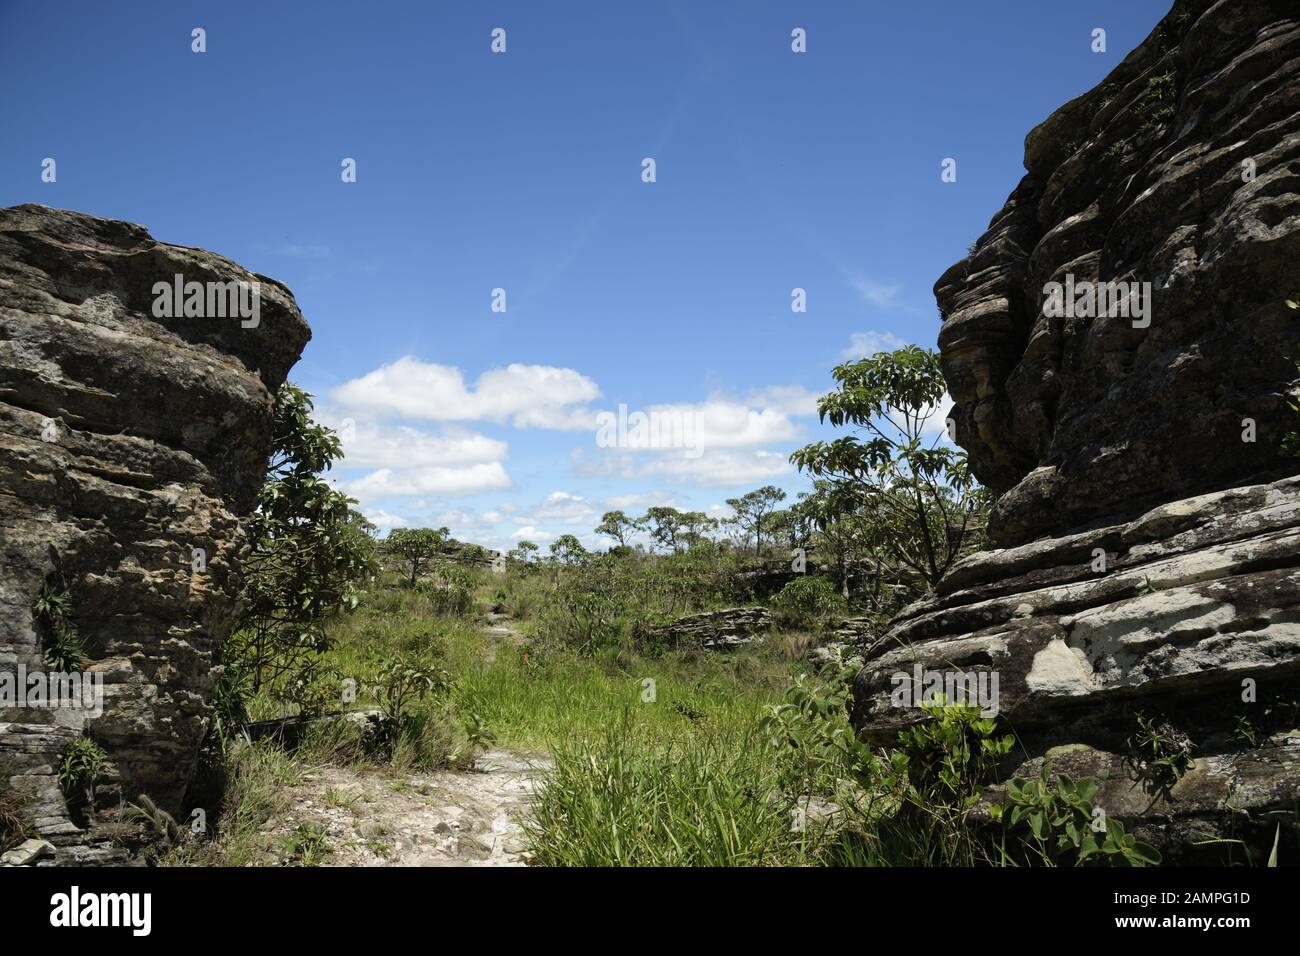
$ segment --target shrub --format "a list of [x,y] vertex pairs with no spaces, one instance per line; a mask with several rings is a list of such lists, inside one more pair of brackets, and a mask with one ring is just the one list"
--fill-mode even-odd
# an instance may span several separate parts
[[437,580],[433,582],[420,582],[418,588],[428,601],[431,611],[437,615],[453,617],[463,617],[468,615],[474,610],[474,577],[467,569],[450,564],[444,564],[438,568],[436,574]]
[[60,760],[58,775],[58,781],[66,797],[84,799],[92,818],[94,813],[94,788],[107,755],[93,739],[83,736],[73,741],[64,752]]
[[771,607],[778,625],[794,628],[809,628],[820,624],[824,619],[845,608],[844,600],[830,579],[822,576],[800,575],[789,582],[771,599]]
[[582,580],[572,581],[552,592],[544,599],[538,614],[538,634],[545,639],[555,640],[573,647],[581,653],[590,653],[600,648],[616,644],[623,633],[619,603],[616,597],[598,586],[593,577],[585,576]]
[[1087,777],[1074,783],[1062,774],[1052,777],[1044,772],[1038,781],[1012,780],[1008,785],[1008,804],[992,807],[992,819],[1004,821],[1007,831],[1019,840],[1023,854],[1014,862],[1040,862],[1050,865],[1098,865],[1141,866],[1158,864],[1162,858],[1155,849],[1125,833],[1122,824],[1095,810],[1092,801],[1097,789],[1095,782]]

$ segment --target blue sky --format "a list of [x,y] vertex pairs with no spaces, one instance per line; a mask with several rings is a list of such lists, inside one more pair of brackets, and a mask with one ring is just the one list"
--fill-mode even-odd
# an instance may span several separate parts
[[[496,547],[576,532],[590,544],[602,510],[664,504],[719,513],[725,499],[769,482],[796,493],[808,485],[785,461],[791,450],[820,435],[813,399],[830,386],[829,369],[848,355],[907,341],[933,347],[939,329],[931,284],[978,237],[1022,174],[1023,136],[1060,104],[1098,83],[1169,9],[1169,0],[933,2],[400,2],[282,4],[157,2],[45,4],[0,0],[1,205],[32,201],[142,223],[160,240],[207,248],[290,285],[314,335],[292,378],[317,395],[322,418],[346,430],[348,458],[335,476],[382,525],[448,525],[457,536]],[[690,448],[600,447],[595,416],[619,407],[671,413],[689,429]],[[957,182],[940,182],[940,163],[957,159]],[[807,312],[791,312],[791,289],[806,289]],[[807,53],[791,52],[793,28],[807,30]],[[43,158],[57,159],[57,182],[41,182]],[[206,30],[207,53],[191,52],[192,28]],[[1090,50],[1093,28],[1107,30],[1107,53]],[[357,182],[341,181],[343,158],[356,159]],[[506,52],[490,51],[492,29],[505,29]],[[656,182],[642,182],[643,158],[654,158]],[[496,288],[505,290],[506,312],[491,311]]]

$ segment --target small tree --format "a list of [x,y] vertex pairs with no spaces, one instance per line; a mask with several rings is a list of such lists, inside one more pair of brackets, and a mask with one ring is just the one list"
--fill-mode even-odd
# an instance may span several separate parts
[[508,552],[507,557],[521,565],[527,567],[532,561],[534,556],[539,550],[536,544],[527,540],[520,540],[516,546]]
[[419,577],[440,553],[449,535],[449,529],[445,528],[434,529],[425,528],[407,529],[400,528],[391,530],[385,542],[386,551],[397,556],[409,566],[409,586],[414,587]]
[[323,624],[328,615],[357,606],[359,585],[374,570],[373,526],[351,507],[355,502],[329,485],[321,475],[342,455],[337,434],[311,420],[312,397],[288,382],[278,391],[274,413],[271,455],[258,506],[249,524],[250,552],[244,562],[245,587],[242,613],[222,655],[226,671],[222,693],[239,700],[243,678],[250,676],[255,693],[268,678],[282,675],[312,660],[327,647]]
[[808,445],[792,454],[791,461],[814,476],[832,479],[839,486],[835,502],[863,516],[892,560],[909,569],[934,588],[981,526],[988,497],[971,476],[964,453],[941,444],[942,429],[926,444],[927,424],[936,414],[946,389],[936,352],[911,345],[891,353],[881,353],[836,367],[832,373],[839,387],[819,400],[819,417],[837,427],[858,426],[866,433]]
[[679,536],[683,530],[682,513],[674,508],[666,506],[658,506],[650,508],[637,522],[637,526],[647,531],[654,542],[676,553],[680,550]]
[[681,530],[679,537],[689,548],[694,548],[707,539],[708,532],[717,528],[719,522],[700,511],[689,511],[681,514],[679,521]]
[[596,533],[609,537],[617,541],[619,547],[627,547],[627,538],[636,528],[636,523],[621,510],[608,511],[602,516],[601,523],[594,529]]
[[754,535],[757,554],[761,554],[762,533],[765,519],[775,511],[778,504],[785,499],[786,493],[780,489],[770,485],[748,493],[739,498],[727,499],[726,503],[735,513],[732,521],[746,532]]
[[564,534],[557,538],[550,546],[550,550],[553,560],[559,564],[572,565],[581,563],[589,555],[579,540],[573,534]]

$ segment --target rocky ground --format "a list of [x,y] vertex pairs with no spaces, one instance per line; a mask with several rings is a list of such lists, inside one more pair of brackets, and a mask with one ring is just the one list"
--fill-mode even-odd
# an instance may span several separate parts
[[288,840],[303,824],[319,827],[330,850],[318,861],[325,866],[515,866],[527,863],[521,823],[541,774],[550,766],[545,754],[492,750],[480,756],[472,770],[399,775],[329,766],[314,767],[293,792],[293,809],[277,822],[271,834]]

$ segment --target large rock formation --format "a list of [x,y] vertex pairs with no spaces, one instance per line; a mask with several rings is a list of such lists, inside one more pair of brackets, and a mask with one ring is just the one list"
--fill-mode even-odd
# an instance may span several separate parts
[[[274,394],[311,334],[287,288],[206,251],[157,242],[139,225],[29,205],[0,210],[0,670],[46,671],[50,623],[32,610],[44,586],[67,595],[67,617],[85,639],[87,668],[104,678],[103,711],[34,707],[0,709],[0,784],[30,795],[39,832],[60,847],[60,860],[104,858],[83,848],[89,842],[56,781],[60,754],[84,733],[107,752],[95,803],[107,812],[144,792],[166,810],[179,810],[208,722],[214,659],[230,628],[240,585],[239,560],[246,543],[238,520],[252,509],[265,471]],[[178,275],[186,282],[243,284],[258,293],[258,317],[155,317],[155,282],[173,283]],[[215,299],[191,310],[214,316]]]
[[[1102,84],[1062,107],[1026,137],[1026,175],[969,256],[948,270],[935,287],[944,321],[939,341],[959,441],[979,478],[999,494],[989,527],[997,550],[975,554],[956,566],[933,597],[906,610],[869,653],[857,685],[856,719],[870,736],[885,742],[918,712],[890,705],[894,674],[923,671],[998,672],[1001,715],[1022,739],[1022,776],[1047,764],[1102,781],[1102,805],[1133,822],[1174,859],[1190,859],[1196,839],[1214,837],[1271,842],[1277,820],[1294,829],[1296,815],[1269,816],[1300,798],[1300,744],[1295,706],[1300,678],[1300,482],[1297,463],[1282,453],[1283,436],[1300,424],[1290,405],[1300,347],[1300,316],[1284,305],[1300,288],[1300,13],[1290,0],[1182,0]],[[1048,283],[1151,282],[1150,325],[1128,314],[1055,316]],[[1195,761],[1172,789],[1154,793],[1127,751],[1139,715],[1165,728],[1168,748],[1192,744]]]

